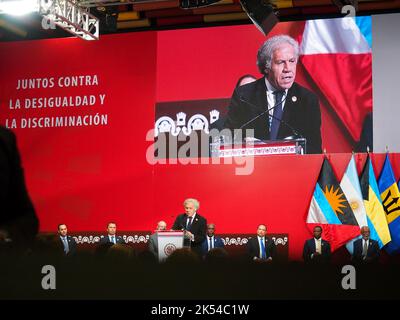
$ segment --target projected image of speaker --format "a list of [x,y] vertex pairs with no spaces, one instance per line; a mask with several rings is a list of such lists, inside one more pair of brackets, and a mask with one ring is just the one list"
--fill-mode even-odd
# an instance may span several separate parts
[[260,0],[240,0],[242,7],[252,21],[259,30],[266,36],[279,21],[277,14],[276,7],[268,1]]

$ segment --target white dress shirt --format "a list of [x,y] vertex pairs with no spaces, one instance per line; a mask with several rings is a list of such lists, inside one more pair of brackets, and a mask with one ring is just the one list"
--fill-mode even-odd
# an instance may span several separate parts
[[[267,78],[265,78],[265,82],[267,89],[267,94],[268,106],[270,116],[269,119],[269,128],[271,128],[272,118],[274,110],[274,108],[273,108],[276,104],[276,96],[274,95],[274,91],[278,91],[268,82]],[[282,98],[282,105],[281,103],[282,110],[284,110],[285,102],[286,102],[285,99],[287,95],[288,89],[287,90],[286,88],[285,93]]]

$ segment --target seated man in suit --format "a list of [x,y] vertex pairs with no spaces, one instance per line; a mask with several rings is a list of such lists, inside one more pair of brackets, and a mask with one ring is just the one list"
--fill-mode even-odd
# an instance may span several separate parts
[[0,246],[24,250],[32,244],[35,238],[39,228],[39,223],[25,184],[24,173],[21,163],[20,156],[17,146],[15,134],[12,131],[0,126]]
[[326,263],[330,261],[331,255],[331,250],[329,242],[324,240],[321,238],[323,230],[321,226],[314,226],[313,232],[314,238],[306,240],[304,245],[303,252],[303,258],[305,262],[324,262]]
[[76,253],[77,248],[77,244],[74,238],[70,236],[68,236],[68,230],[66,224],[59,224],[58,227],[59,241],[63,249],[63,252],[65,256],[74,256]]
[[196,254],[201,255],[201,245],[204,240],[206,236],[206,229],[207,223],[206,219],[198,214],[197,211],[199,208],[199,202],[195,199],[189,198],[184,201],[184,205],[185,213],[178,215],[172,227],[173,230],[185,230],[185,240],[184,245],[190,247]]
[[266,237],[266,227],[264,224],[260,224],[257,229],[257,236],[250,239],[247,245],[247,251],[249,256],[252,260],[261,262],[264,261],[272,261],[275,257],[276,248],[275,244],[273,240]]
[[201,246],[203,256],[204,255],[211,250],[215,248],[224,248],[224,244],[221,238],[215,236],[215,224],[211,223],[207,225],[207,235]]
[[124,244],[125,242],[121,236],[117,236],[116,233],[116,223],[114,222],[109,222],[107,226],[107,232],[108,234],[106,236],[102,237],[99,243],[102,244],[109,243],[118,244],[116,243]]
[[[156,257],[158,257],[158,243],[157,234],[156,232],[152,234],[149,239],[149,251]],[[164,221],[159,221],[156,228],[157,231],[162,231],[166,230],[167,226],[166,222]]]
[[356,263],[374,263],[378,262],[380,255],[380,250],[378,242],[375,240],[370,239],[370,230],[368,226],[361,227],[361,232],[362,238],[354,241],[353,246],[353,253],[352,260]]

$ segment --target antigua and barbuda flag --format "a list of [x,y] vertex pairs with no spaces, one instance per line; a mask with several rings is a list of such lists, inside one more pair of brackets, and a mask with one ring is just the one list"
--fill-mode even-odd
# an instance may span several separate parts
[[374,171],[371,160],[369,155],[369,153],[361,175],[360,180],[361,189],[367,216],[368,218],[368,225],[370,229],[371,234],[371,238],[378,241],[380,248],[381,248],[390,242],[391,238],[389,230],[385,212],[383,208],[381,200],[377,182],[375,176]]
[[300,60],[322,95],[328,102],[349,132],[354,141],[359,141],[363,122],[366,115],[372,111],[372,40],[371,17],[351,17],[332,19],[311,20],[306,22],[300,45]]
[[322,237],[330,243],[332,252],[360,234],[360,229],[357,220],[349,203],[342,189],[339,184],[330,164],[327,158],[324,158],[322,166],[310,205],[306,222],[311,231],[317,225],[321,225],[323,229],[323,233]]
[[389,154],[386,154],[385,162],[378,180],[378,185],[383,207],[390,232],[392,242],[388,243],[385,249],[389,254],[394,254],[400,252],[400,194],[398,186],[396,182],[390,161]]
[[[354,155],[352,155],[340,184],[341,187],[351,207],[359,227],[366,226],[368,225],[367,214],[364,205],[358,174],[354,158]],[[349,241],[346,245],[347,250],[352,254],[353,252],[353,242],[362,236],[359,231],[359,235],[355,238]],[[371,229],[371,238],[376,239],[373,237],[373,233]]]

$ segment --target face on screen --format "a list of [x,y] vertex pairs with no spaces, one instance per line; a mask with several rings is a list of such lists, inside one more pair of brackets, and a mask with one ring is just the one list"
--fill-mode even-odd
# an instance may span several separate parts
[[194,204],[192,202],[188,202],[184,205],[185,211],[185,212],[188,216],[192,216],[195,212],[196,210]]
[[107,228],[108,234],[111,235],[115,235],[116,231],[116,224],[112,223],[110,223]]
[[266,69],[268,73],[267,77],[268,81],[277,89],[283,89],[281,90],[289,89],[292,85],[295,79],[296,74],[297,58],[293,46],[287,43],[283,43],[274,51],[271,63],[271,70]]

